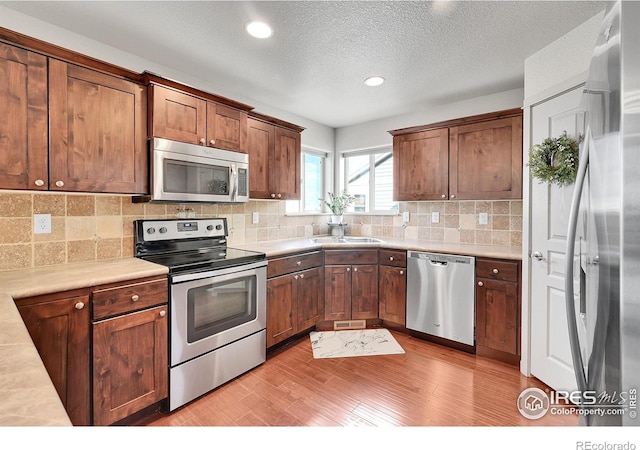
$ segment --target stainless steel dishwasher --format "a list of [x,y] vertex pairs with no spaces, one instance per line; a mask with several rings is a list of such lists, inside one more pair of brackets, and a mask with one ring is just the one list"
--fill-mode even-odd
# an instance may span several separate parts
[[474,346],[475,308],[475,257],[408,251],[407,268],[406,328],[469,345]]

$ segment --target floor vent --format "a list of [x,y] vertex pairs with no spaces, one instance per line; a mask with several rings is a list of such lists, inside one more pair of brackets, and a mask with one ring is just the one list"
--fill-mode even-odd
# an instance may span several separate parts
[[344,320],[342,321],[334,321],[334,330],[353,329],[366,329],[366,320]]

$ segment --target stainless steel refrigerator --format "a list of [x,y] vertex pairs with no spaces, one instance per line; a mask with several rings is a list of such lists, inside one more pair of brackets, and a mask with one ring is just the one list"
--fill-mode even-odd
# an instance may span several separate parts
[[565,285],[569,334],[578,388],[583,394],[582,406],[609,406],[611,414],[603,415],[593,414],[581,416],[580,423],[586,425],[640,425],[637,415],[637,391],[640,387],[640,1],[618,1],[608,4],[591,62],[583,100],[587,110],[587,127],[580,151],[580,160],[569,222]]

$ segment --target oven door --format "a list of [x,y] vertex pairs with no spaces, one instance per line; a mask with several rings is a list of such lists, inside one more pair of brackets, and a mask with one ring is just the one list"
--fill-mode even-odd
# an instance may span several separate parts
[[173,276],[171,287],[171,367],[177,365],[258,332],[266,328],[266,261],[201,273],[177,275]]

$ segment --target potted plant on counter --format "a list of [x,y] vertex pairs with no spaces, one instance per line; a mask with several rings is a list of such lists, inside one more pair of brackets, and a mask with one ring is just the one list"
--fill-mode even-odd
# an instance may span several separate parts
[[339,194],[328,192],[328,200],[323,201],[329,209],[333,213],[331,220],[332,223],[343,223],[343,216],[344,212],[349,206],[355,202],[355,197],[347,193],[346,189]]

